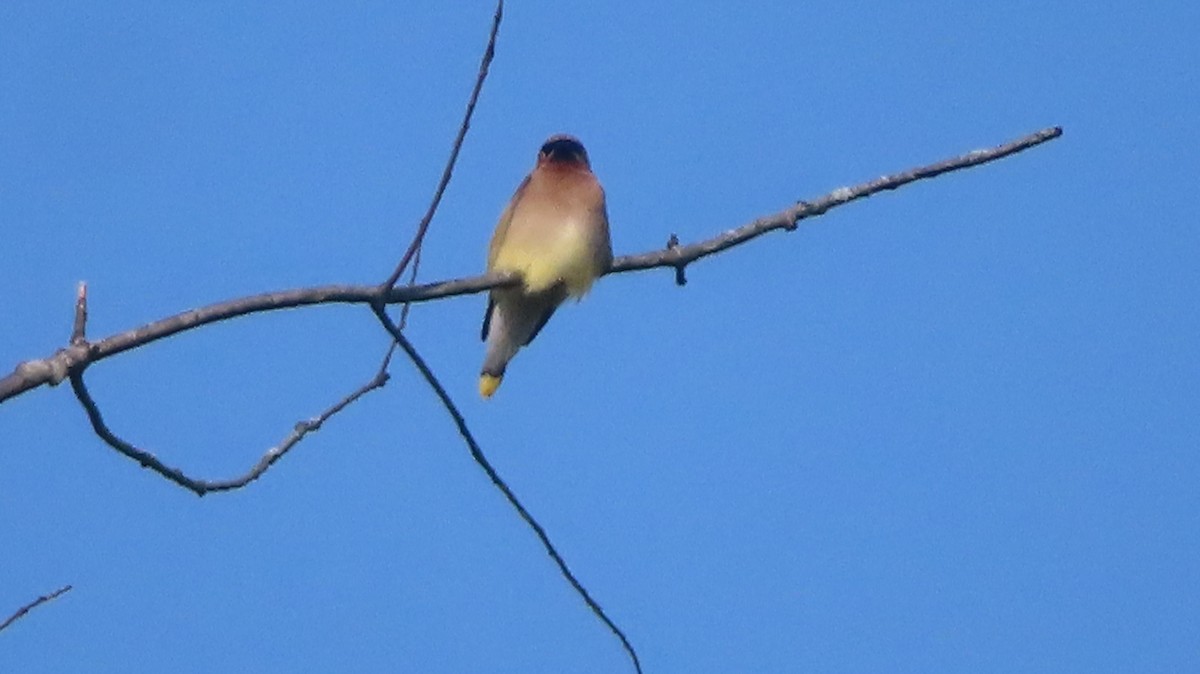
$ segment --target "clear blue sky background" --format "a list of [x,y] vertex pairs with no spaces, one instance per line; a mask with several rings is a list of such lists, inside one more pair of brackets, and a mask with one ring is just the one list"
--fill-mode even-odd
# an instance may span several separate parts
[[[487,404],[476,396],[482,296],[417,306],[409,333],[456,397],[494,463],[543,523],[583,581],[629,635],[649,672],[1175,672],[1200,670],[1200,263],[1197,211],[1200,5],[1193,2],[819,3],[511,3],[473,129],[427,245],[422,280],[478,274],[496,217],[547,135],[566,130],[583,138],[608,192],[615,247],[620,254],[661,247],[671,232],[692,242],[845,185],[1062,124],[1064,138],[1012,159],[872,198],[693,266],[683,290],[663,271],[605,278],[584,303],[561,311]],[[91,283],[91,337],[102,337],[187,308],[269,289],[381,280],[396,262],[432,192],[469,91],[493,8],[484,0],[456,3],[81,3],[3,2],[0,20],[0,368],[49,354],[67,340],[75,282]],[[628,672],[618,643],[575,597],[532,536],[472,462],[443,410],[404,360],[391,383],[339,416],[249,489],[197,499],[102,446],[67,388],[37,390],[0,406],[0,614],[66,582],[76,589],[0,634],[0,672]],[[97,364],[89,381],[115,429],[197,476],[220,479],[242,472],[291,428],[369,378],[387,343],[365,308],[325,307],[236,320]]]

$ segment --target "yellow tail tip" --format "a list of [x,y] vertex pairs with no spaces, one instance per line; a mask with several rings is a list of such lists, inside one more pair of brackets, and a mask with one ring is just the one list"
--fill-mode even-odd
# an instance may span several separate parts
[[479,390],[482,397],[486,399],[492,396],[501,384],[502,378],[488,374],[484,374],[480,376],[479,386]]

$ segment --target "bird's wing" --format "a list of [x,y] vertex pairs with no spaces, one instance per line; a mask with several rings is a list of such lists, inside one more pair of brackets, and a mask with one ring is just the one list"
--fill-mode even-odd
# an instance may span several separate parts
[[517,189],[502,213],[500,217],[490,243],[489,248],[487,268],[491,271],[499,251],[503,245],[517,205],[523,197],[531,178],[527,175]]
[[488,303],[481,329],[481,340],[486,341],[488,337],[493,311],[495,310],[496,302],[494,297],[489,293]]
[[559,283],[544,293],[538,296],[539,302],[545,305],[538,320],[528,338],[524,341],[523,346],[528,346],[537,336],[567,296],[567,290],[565,284]]

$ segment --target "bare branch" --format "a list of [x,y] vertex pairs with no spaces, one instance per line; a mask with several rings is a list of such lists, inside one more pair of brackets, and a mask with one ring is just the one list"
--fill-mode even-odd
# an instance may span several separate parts
[[677,270],[698,259],[721,252],[774,230],[794,231],[800,220],[821,215],[831,209],[884,191],[893,190],[910,183],[997,160],[1039,145],[1062,135],[1062,127],[1051,127],[988,150],[977,150],[933,164],[889,175],[851,187],[844,187],[811,201],[802,201],[789,208],[704,241],[684,246],[668,247],[667,251],[656,251],[618,258],[609,273],[616,273],[662,267],[671,267]]
[[467,445],[472,457],[527,525],[532,529],[563,576],[591,610],[619,640],[631,659],[638,674],[642,672],[639,659],[634,648],[622,630],[612,621],[575,576],[553,544],[544,529],[522,504],[514,493],[489,462],[467,425],[464,417],[436,376],[401,330],[395,325],[381,308],[375,308],[374,312],[379,321],[410,358],[451,416],[461,436]]
[[377,286],[336,285],[268,292],[240,298],[186,311],[103,339],[93,343],[65,348],[44,359],[27,361],[19,364],[12,373],[0,380],[0,403],[41,385],[56,385],[65,379],[69,371],[188,330],[246,315],[319,304],[354,304],[369,305],[382,301],[388,304],[425,301],[458,295],[478,293],[497,286],[515,284],[519,281],[515,275],[490,275],[384,290]]
[[[479,293],[497,287],[518,284],[519,278],[512,274],[489,274],[412,286],[398,287],[335,285],[270,292],[231,300],[188,311],[114,335],[85,346],[69,346],[46,358],[20,363],[13,372],[0,380],[0,403],[37,387],[59,384],[71,371],[114,355],[199,326],[250,314],[317,304],[392,304],[424,302],[454,296]],[[882,191],[892,190],[916,181],[994,161],[1044,143],[1062,135],[1062,129],[1054,126],[993,149],[979,150],[933,164],[886,176],[851,187],[844,187],[811,201],[801,202],[782,211],[700,242],[616,258],[608,273],[621,273],[663,267],[678,270],[699,259],[727,250],[771,231],[795,229],[800,220],[817,216],[837,207]]]
[[66,585],[49,594],[40,596],[31,602],[21,607],[15,612],[0,624],[0,631],[2,631],[24,616],[32,610],[40,605],[51,601],[64,594],[72,589],[72,585]]
[[281,443],[270,449],[245,474],[232,479],[212,481],[189,477],[179,469],[166,465],[150,452],[139,448],[119,437],[107,426],[98,407],[84,383],[82,369],[71,373],[70,382],[75,395],[86,411],[95,433],[107,444],[120,453],[201,497],[208,493],[238,489],[257,479],[286,454],[308,434],[319,429],[330,418],[369,392],[382,387],[387,383],[389,376],[386,371],[393,351],[390,347],[378,370],[372,379],[328,408],[316,417],[298,422]]
[[[503,14],[503,0],[498,0],[488,42],[481,60],[476,80],[450,154],[432,200],[424,216],[418,225],[417,232],[397,267],[382,285],[386,288],[393,287],[409,263],[420,250],[426,233],[452,175],[456,162],[469,127],[472,116],[495,53],[496,40]],[[416,271],[414,267],[413,280],[415,281]]]

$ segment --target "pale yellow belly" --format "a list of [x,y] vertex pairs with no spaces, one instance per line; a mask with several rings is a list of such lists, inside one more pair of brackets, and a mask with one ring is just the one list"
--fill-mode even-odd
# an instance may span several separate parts
[[585,294],[602,270],[597,269],[596,256],[590,247],[586,231],[576,223],[567,223],[560,226],[553,236],[540,236],[537,241],[520,235],[524,232],[510,231],[510,240],[499,250],[493,265],[496,270],[518,272],[522,274],[527,292],[541,292],[560,282],[565,283],[569,295],[579,297]]

